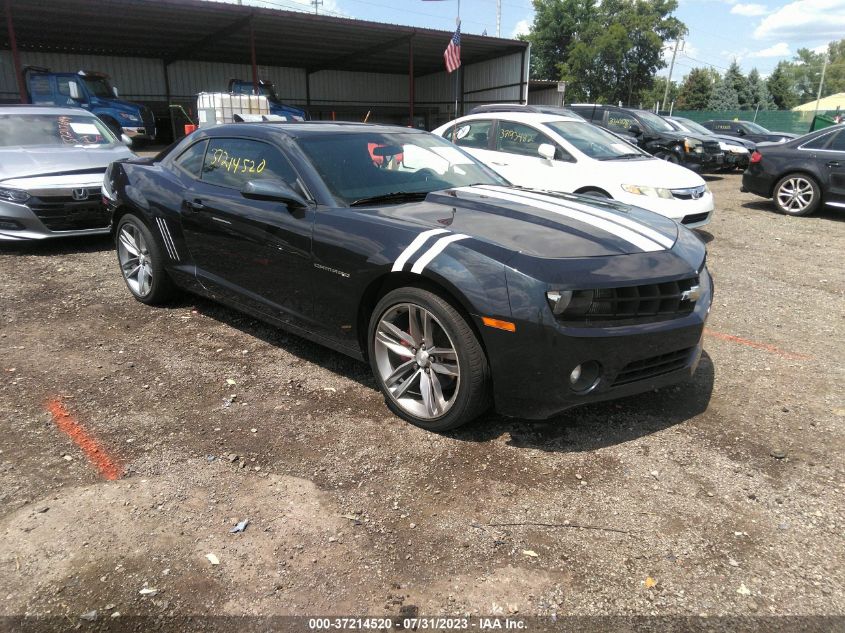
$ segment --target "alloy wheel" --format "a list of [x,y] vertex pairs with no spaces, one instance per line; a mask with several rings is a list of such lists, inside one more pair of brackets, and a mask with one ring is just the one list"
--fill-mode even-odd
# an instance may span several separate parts
[[801,177],[796,176],[788,179],[782,183],[777,192],[777,201],[781,208],[788,212],[799,213],[805,210],[812,204],[814,197],[814,192],[812,184],[806,179]]
[[136,296],[145,297],[152,290],[153,276],[152,263],[147,243],[142,233],[135,224],[127,222],[120,229],[118,241],[118,257],[122,272],[128,286]]
[[457,351],[448,334],[438,319],[424,307],[410,303],[402,303],[390,307],[382,315],[376,328],[374,346],[375,358],[380,377],[390,398],[407,413],[420,419],[433,419],[442,417],[451,409],[459,392],[461,375]]

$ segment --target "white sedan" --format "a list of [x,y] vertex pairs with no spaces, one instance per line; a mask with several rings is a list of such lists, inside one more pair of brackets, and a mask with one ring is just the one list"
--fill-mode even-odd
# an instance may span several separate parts
[[486,112],[462,117],[435,129],[433,133],[447,138],[517,186],[556,192],[577,193],[609,198],[653,211],[693,228],[709,224],[714,208],[714,198],[703,178],[686,168],[657,159],[609,132],[577,118],[551,114],[519,112]]

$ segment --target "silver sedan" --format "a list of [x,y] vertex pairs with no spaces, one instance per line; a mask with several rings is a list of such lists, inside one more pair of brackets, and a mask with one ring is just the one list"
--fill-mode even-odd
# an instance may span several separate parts
[[0,106],[0,241],[16,241],[104,233],[109,233],[110,216],[101,199],[101,187],[104,173],[110,162],[133,157],[124,140],[119,139],[94,115],[81,109],[32,106]]

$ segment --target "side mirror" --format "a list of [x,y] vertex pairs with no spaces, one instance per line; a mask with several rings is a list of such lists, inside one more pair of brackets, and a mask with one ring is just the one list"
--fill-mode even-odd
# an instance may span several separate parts
[[68,88],[69,90],[70,96],[73,100],[77,101],[81,100],[81,96],[79,86],[76,82],[71,80],[68,84]]
[[541,143],[538,148],[538,154],[544,159],[549,161],[553,160],[556,154],[556,149],[553,145],[546,143]]
[[128,147],[132,146],[133,142],[132,138],[127,135],[123,132],[120,136],[120,140]]
[[112,91],[114,95],[115,99],[119,97],[119,93],[117,88],[116,87],[112,87]]
[[737,129],[737,135],[742,136],[746,135],[746,133],[744,129],[740,127],[740,128]]
[[305,198],[286,185],[278,181],[262,180],[250,180],[245,184],[241,190],[243,197],[250,199],[281,202],[292,208],[303,208],[309,206]]
[[640,136],[643,132],[641,127],[637,124],[633,124],[628,128],[628,132],[636,136]]

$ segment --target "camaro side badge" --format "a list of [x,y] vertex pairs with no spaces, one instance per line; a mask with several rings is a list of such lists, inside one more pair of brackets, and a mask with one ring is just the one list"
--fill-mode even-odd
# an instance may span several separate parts
[[439,235],[448,234],[433,242],[414,264],[411,269],[411,272],[418,274],[439,254],[451,243],[457,241],[470,237],[462,234],[451,234],[445,229],[432,229],[420,233],[403,251],[394,263],[392,269],[393,272],[397,272],[402,271],[406,263],[433,237]]
[[700,298],[701,294],[700,286],[696,285],[687,290],[686,290],[681,293],[681,301],[688,301],[695,302]]

